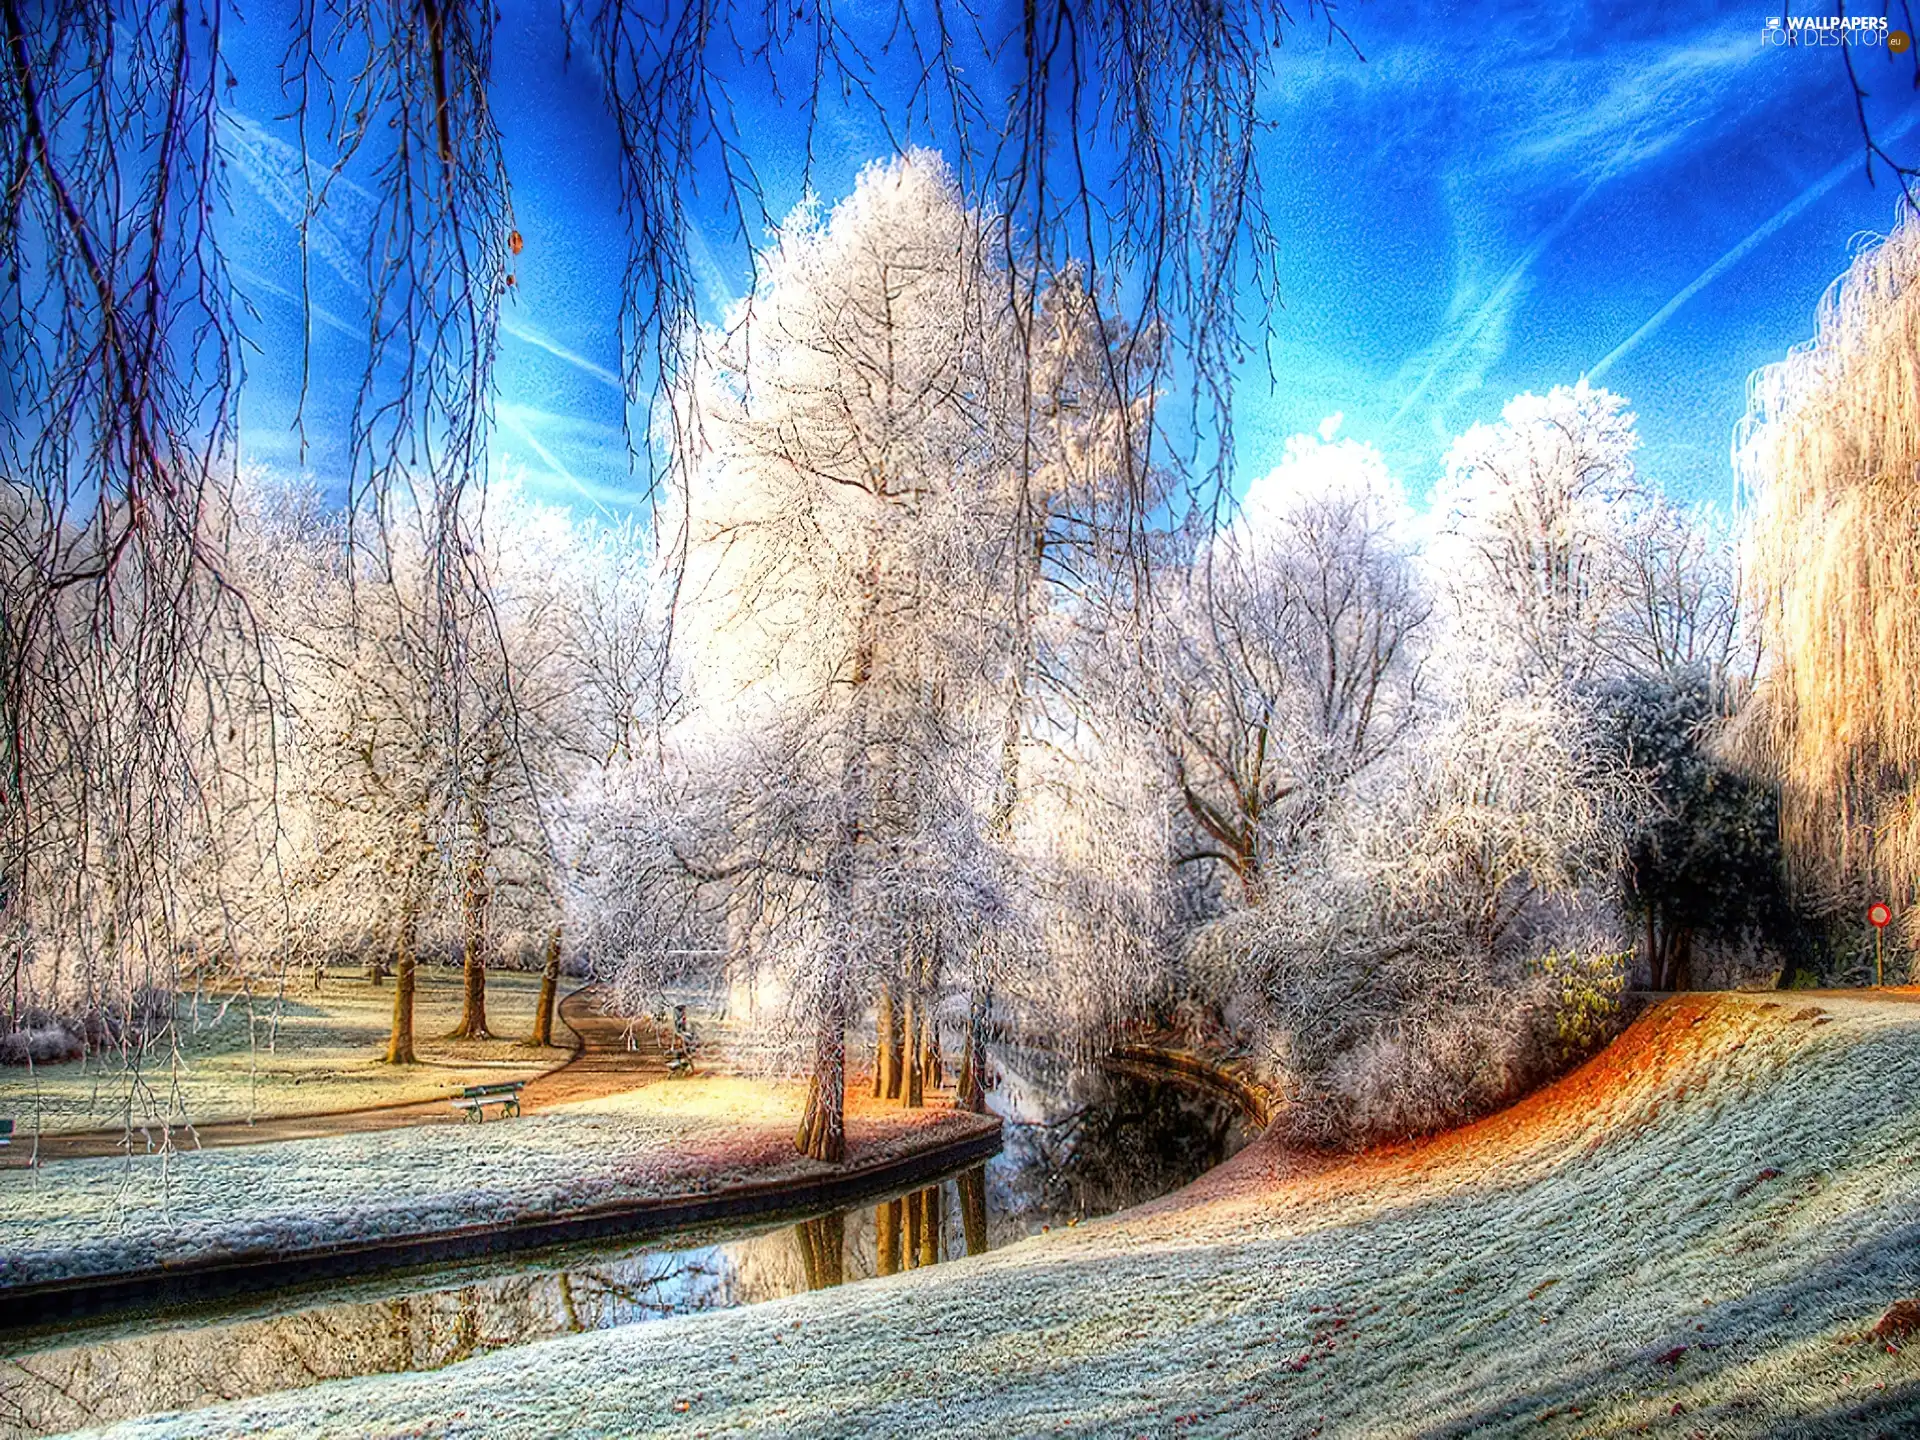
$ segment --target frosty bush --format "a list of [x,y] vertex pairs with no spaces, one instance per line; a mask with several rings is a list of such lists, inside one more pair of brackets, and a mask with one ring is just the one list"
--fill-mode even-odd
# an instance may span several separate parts
[[0,1066],[55,1065],[76,1060],[87,1054],[123,1047],[138,1047],[171,1022],[174,1012],[173,998],[166,990],[153,986],[142,986],[116,1003],[92,1005],[77,1013],[63,1013],[42,1005],[28,1006],[0,1020],[8,1028],[0,1034]]
[[85,1044],[79,1036],[59,1024],[46,1024],[20,1028],[0,1037],[0,1065],[15,1066],[57,1064],[79,1059],[85,1054]]

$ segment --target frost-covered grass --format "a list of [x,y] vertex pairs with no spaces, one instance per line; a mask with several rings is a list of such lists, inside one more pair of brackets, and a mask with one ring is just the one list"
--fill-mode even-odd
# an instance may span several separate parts
[[[791,1143],[804,1095],[802,1086],[697,1076],[555,1108],[504,1122],[403,1129],[157,1156],[64,1161],[11,1177],[0,1189],[0,1286],[105,1273],[220,1254],[259,1252],[564,1212],[584,1205],[715,1189],[732,1182],[830,1173],[831,1167],[797,1156]],[[849,1159],[872,1160],[933,1133],[959,1133],[979,1122],[942,1108],[911,1112],[856,1098],[849,1121]]]
[[1920,1350],[1899,1354],[1859,1337],[1896,1298],[1920,1291],[1920,1006],[1701,996],[1661,1005],[1593,1064],[1512,1110],[1428,1144],[1342,1162],[1304,1161],[1261,1143],[1185,1193],[1125,1215],[905,1276],[733,1311],[563,1339],[483,1357],[433,1374],[348,1381],[120,1428],[120,1436],[258,1435],[639,1436],[1045,1435],[1307,1436],[1694,1434],[1709,1435],[1902,1434],[1920,1425]]
[[[415,1032],[420,1065],[394,1068],[382,1063],[391,1017],[393,985],[371,986],[362,975],[330,974],[317,993],[303,972],[282,992],[181,998],[174,1031],[158,1036],[143,1050],[113,1051],[58,1066],[0,1069],[0,1114],[15,1117],[22,1135],[193,1121],[197,1124],[274,1115],[306,1114],[435,1098],[466,1085],[536,1075],[566,1059],[564,1047],[531,1050],[518,1043],[531,1033],[539,976],[497,971],[488,978],[488,1019],[498,1039],[475,1042],[444,1039],[461,1015],[461,984],[458,970],[422,969],[416,997]],[[563,1027],[556,1026],[557,1038],[570,1040]]]

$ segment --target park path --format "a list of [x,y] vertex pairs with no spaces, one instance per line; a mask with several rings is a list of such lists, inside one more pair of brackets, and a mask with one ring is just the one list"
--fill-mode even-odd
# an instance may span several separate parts
[[[305,1115],[272,1116],[174,1127],[169,1134],[156,1126],[59,1134],[39,1137],[16,1136],[10,1151],[0,1150],[0,1168],[14,1168],[34,1160],[41,1163],[152,1152],[170,1141],[177,1151],[247,1145],[434,1125],[473,1123],[450,1105],[448,1097]],[[524,1113],[634,1089],[667,1076],[665,1055],[650,1026],[601,1013],[602,990],[588,985],[566,996],[557,1007],[560,1020],[578,1039],[573,1056],[556,1068],[525,1083],[520,1099]]]

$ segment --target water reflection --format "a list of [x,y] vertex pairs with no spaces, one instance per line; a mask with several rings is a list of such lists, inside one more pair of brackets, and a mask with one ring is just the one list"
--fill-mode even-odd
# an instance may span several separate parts
[[1001,1052],[990,1102],[1007,1120],[1005,1150],[986,1164],[868,1207],[811,1216],[794,1225],[715,1237],[671,1249],[604,1246],[423,1274],[388,1275],[257,1304],[162,1317],[133,1317],[59,1335],[0,1343],[0,1437],[39,1435],[166,1410],[188,1409],[337,1378],[436,1369],[486,1351],[556,1336],[763,1301],[976,1255],[1044,1228],[1109,1213],[1175,1189],[1233,1152],[1251,1133],[1229,1104],[1205,1092],[1118,1070],[1069,1070],[1041,1052]]

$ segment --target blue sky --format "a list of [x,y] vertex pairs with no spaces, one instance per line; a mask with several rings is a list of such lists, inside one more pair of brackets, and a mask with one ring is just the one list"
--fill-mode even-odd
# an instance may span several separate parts
[[[1377,444],[1416,496],[1433,481],[1450,438],[1521,392],[1591,376],[1628,396],[1641,420],[1643,470],[1672,494],[1726,502],[1732,494],[1728,449],[1750,372],[1811,334],[1816,303],[1862,236],[1890,226],[1898,193],[1890,174],[1867,184],[1850,92],[1836,51],[1763,45],[1768,4],[1422,6],[1373,0],[1340,10],[1365,60],[1307,27],[1293,34],[1263,101],[1271,127],[1261,150],[1270,212],[1283,257],[1283,308],[1253,319],[1273,358],[1247,368],[1237,399],[1236,455],[1243,480],[1275,464],[1286,438],[1342,411],[1345,435]],[[501,357],[498,456],[556,499],[618,507],[631,491],[621,427],[617,310],[623,251],[611,141],[590,74],[563,68],[552,4],[508,4],[496,88],[518,223],[527,240]],[[262,5],[238,43],[231,141],[236,279],[255,309],[242,430],[249,454],[285,469],[301,464],[289,429],[298,382],[298,263],[288,201],[299,171],[273,77],[280,21]],[[324,484],[337,471],[358,342],[318,320],[307,465]],[[799,117],[745,86],[734,98],[776,212],[800,197]],[[845,193],[860,165],[886,151],[882,127],[858,110],[831,109],[818,139],[814,183],[829,201]],[[1855,52],[1875,122],[1905,159],[1920,158],[1919,98],[1882,49]],[[324,312],[357,326],[351,195],[335,220],[338,257],[315,247],[315,298]],[[747,283],[742,246],[714,219],[699,239],[714,307]]]

